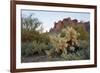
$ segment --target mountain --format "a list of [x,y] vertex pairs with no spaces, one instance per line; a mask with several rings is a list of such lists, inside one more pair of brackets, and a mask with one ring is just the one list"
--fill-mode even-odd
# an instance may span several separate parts
[[73,19],[73,20],[69,17],[67,18],[62,19],[64,20],[59,20],[58,22],[54,22],[54,27],[50,29],[49,33],[50,32],[58,32],[63,28],[65,27],[63,26],[70,25],[78,25],[79,24],[84,25],[84,26],[87,32],[88,31],[89,33],[90,29],[90,22],[89,21],[85,22],[79,21],[77,19]]

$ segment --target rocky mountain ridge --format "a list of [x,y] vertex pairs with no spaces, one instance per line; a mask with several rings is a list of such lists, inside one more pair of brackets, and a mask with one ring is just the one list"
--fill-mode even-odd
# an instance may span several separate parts
[[86,31],[88,31],[89,33],[90,29],[90,22],[89,21],[85,22],[77,20],[78,19],[73,19],[73,20],[69,17],[67,18],[62,19],[64,20],[59,20],[58,22],[54,22],[54,27],[50,29],[49,33],[50,32],[57,32],[61,30],[65,25],[71,25],[69,24],[76,25],[80,24],[85,26]]

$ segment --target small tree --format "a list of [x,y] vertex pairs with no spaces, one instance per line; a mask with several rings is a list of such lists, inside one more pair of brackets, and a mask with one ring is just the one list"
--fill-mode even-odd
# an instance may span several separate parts
[[32,13],[31,15],[30,15],[26,17],[22,17],[21,20],[21,26],[22,24],[21,28],[24,29],[29,30],[27,31],[31,30],[35,30],[42,24],[37,18],[33,17]]
[[[34,18],[32,14],[26,17],[22,17],[21,20],[21,38],[22,42],[27,42],[25,41],[31,42],[35,39],[38,39],[39,33],[39,31],[35,30],[39,28],[42,23],[36,18],[35,17]],[[43,30],[42,28],[41,32]],[[41,25],[41,27],[42,27],[42,26]]]

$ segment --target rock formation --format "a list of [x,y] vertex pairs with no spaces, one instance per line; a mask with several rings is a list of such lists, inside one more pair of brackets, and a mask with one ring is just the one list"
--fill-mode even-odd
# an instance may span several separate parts
[[64,20],[59,20],[58,22],[54,22],[54,27],[50,29],[50,32],[58,32],[65,26],[63,25],[68,25],[72,24],[75,25],[80,24],[84,25],[87,31],[89,32],[90,30],[90,22],[89,21],[85,22],[78,21],[77,19],[73,19],[73,20],[69,17],[67,18],[62,19]]

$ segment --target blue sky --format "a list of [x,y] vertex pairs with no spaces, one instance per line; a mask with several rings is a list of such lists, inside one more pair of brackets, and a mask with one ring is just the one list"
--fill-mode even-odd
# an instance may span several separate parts
[[65,18],[71,17],[69,18],[74,19],[78,19],[76,20],[87,22],[85,21],[90,21],[90,13],[77,12],[73,12],[61,11],[49,11],[37,10],[39,11],[35,10],[23,10],[21,11],[22,17],[25,17],[26,15],[26,17],[30,15],[31,14],[35,14],[33,16],[39,19],[39,22],[40,20],[43,24],[44,32],[47,31],[49,31],[51,27],[55,26],[54,25],[54,22],[58,22],[59,20],[63,20]]

